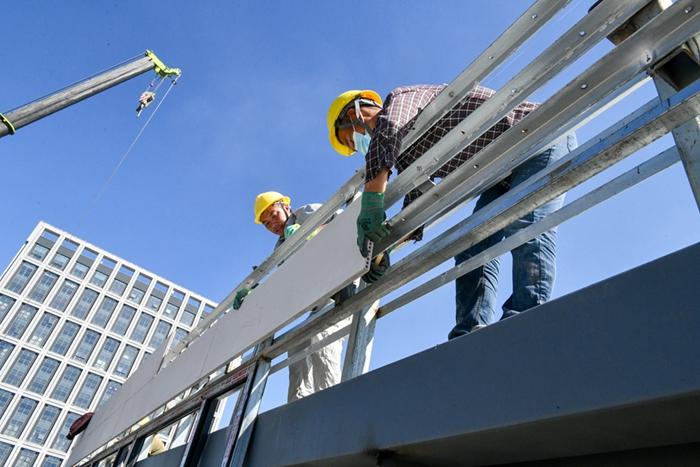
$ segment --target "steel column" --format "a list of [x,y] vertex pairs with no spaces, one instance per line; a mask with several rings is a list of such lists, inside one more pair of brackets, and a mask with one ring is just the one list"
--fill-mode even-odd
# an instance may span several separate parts
[[[179,467],[196,467],[204,447],[205,443],[213,422],[215,412],[217,407],[218,400],[216,396],[203,399],[197,412],[191,429],[188,442]],[[158,436],[157,432],[153,435]]]
[[345,381],[365,373],[369,370],[371,355],[373,346],[373,342],[379,304],[379,299],[367,307],[363,308],[356,312],[353,316],[342,373],[341,381]]
[[[241,420],[240,429],[236,439],[231,459],[230,467],[244,467],[245,458],[252,436],[255,421],[258,415],[267,380],[270,374],[271,360],[262,356],[257,361],[255,367],[253,381],[249,388],[249,394],[240,394],[245,398],[243,415]],[[257,346],[256,353],[262,353],[262,350],[271,344],[272,339],[268,338]]]
[[[693,194],[698,208],[700,211],[700,117],[697,116],[671,132],[677,147]],[[660,99],[666,99],[673,95],[676,91],[660,77],[656,75],[653,77]]]

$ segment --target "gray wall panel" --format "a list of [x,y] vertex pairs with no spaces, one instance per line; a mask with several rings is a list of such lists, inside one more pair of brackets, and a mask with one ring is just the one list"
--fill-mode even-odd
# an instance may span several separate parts
[[[357,201],[318,232],[312,241],[304,245],[248,296],[240,309],[222,316],[214,326],[208,330],[167,366],[156,374],[154,368],[140,367],[110,401],[95,414],[95,421],[100,421],[101,431],[86,434],[74,448],[70,459],[80,459],[197,381],[307,311],[323,297],[328,297],[366,271],[369,261],[361,256],[355,242],[356,232],[355,224],[361,203]],[[329,263],[337,266],[330,269],[315,266]],[[163,356],[164,347],[153,354]]]

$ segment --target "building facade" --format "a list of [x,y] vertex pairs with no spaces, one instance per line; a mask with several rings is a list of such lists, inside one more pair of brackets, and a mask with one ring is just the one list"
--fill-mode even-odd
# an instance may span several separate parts
[[166,339],[180,340],[208,313],[214,310],[216,303],[50,225],[40,222],[0,278],[0,466],[27,466],[58,467],[67,456],[72,443],[64,437],[74,420],[108,400],[143,359]]

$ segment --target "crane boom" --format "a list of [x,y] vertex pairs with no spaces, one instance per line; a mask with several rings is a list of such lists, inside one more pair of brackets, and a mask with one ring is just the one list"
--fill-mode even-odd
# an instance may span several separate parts
[[16,130],[65,108],[97,94],[119,84],[152,70],[162,77],[178,76],[182,73],[178,68],[167,68],[159,58],[151,51],[147,50],[144,55],[117,66],[46,96],[0,115],[0,138],[10,134],[14,134]]

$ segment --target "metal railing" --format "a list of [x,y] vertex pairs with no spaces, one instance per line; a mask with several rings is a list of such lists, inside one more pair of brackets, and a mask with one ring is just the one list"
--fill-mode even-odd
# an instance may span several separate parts
[[[566,32],[489,100],[398,176],[387,188],[387,204],[395,204],[403,195],[425,183],[432,174],[537,89],[619,27],[645,12],[649,21],[552,96],[536,110],[389,220],[392,235],[375,247],[375,252],[383,251],[420,226],[441,219],[500,180],[557,137],[594,118],[651,75],[663,94],[597,135],[557,162],[413,251],[392,266],[380,280],[338,303],[330,303],[316,316],[275,337],[271,337],[184,392],[74,465],[132,466],[137,462],[146,438],[188,415],[195,419],[181,462],[182,466],[196,465],[196,454],[201,452],[212,415],[212,400],[237,388],[241,393],[227,429],[227,442],[221,466],[242,466],[268,375],[350,333],[343,381],[364,372],[376,320],[501,255],[544,232],[682,160],[697,200],[700,175],[699,152],[686,136],[700,134],[700,80],[680,89],[664,88],[656,66],[700,31],[700,0],[680,0],[654,16],[647,13],[656,2],[605,0]],[[539,0],[420,113],[401,145],[408,148],[521,44],[569,2]],[[677,144],[566,205],[536,223],[453,268],[430,279],[377,308],[377,301],[421,276],[529,212],[601,172],[667,133],[672,133]],[[166,354],[165,365],[228,311],[236,291],[259,283],[302,245],[307,236],[361,189],[365,173],[360,169],[300,229],[230,293],[196,331]],[[351,315],[354,321],[304,351],[273,365],[271,361],[320,331]]]

